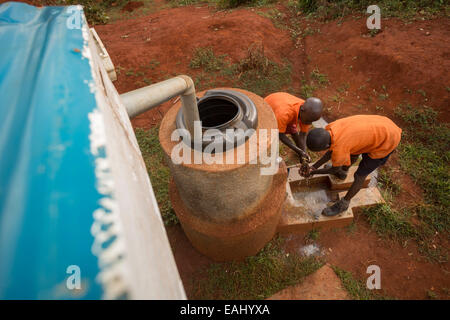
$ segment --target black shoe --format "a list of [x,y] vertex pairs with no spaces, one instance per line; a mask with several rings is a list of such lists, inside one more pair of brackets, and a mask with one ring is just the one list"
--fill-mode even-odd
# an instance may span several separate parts
[[322,211],[322,215],[327,216],[334,216],[347,210],[350,202],[345,200],[346,199],[341,199],[333,204],[332,206],[326,208]]

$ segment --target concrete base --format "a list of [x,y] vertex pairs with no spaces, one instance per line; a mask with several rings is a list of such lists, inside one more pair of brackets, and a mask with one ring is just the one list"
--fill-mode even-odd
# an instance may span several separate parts
[[287,171],[284,162],[281,162],[279,171],[273,178],[273,183],[268,192],[256,208],[244,218],[228,222],[218,222],[200,218],[188,209],[184,204],[173,180],[170,182],[170,197],[174,211],[179,219],[183,229],[186,235],[192,244],[198,251],[216,261],[220,261],[241,260],[248,256],[254,255],[270,241],[276,233],[281,214],[281,208],[286,196],[285,187],[287,179]]
[[[380,203],[384,203],[385,201],[377,187],[370,187],[363,189],[358,192],[351,201],[349,209],[346,211],[350,210],[354,213],[359,212],[357,211],[368,207],[373,206]],[[338,195],[339,199],[344,198],[346,191],[343,192],[339,192]]]
[[[350,187],[347,181],[331,181],[332,177],[325,175],[318,175],[308,179],[300,176],[298,172],[298,167],[289,167],[288,183],[286,184],[287,198],[283,206],[281,219],[277,231],[283,234],[290,233],[301,233],[309,231],[313,229],[327,229],[344,227],[352,223],[355,212],[360,209],[380,203],[384,201],[379,191],[376,187],[365,188],[359,191],[357,195],[353,198],[348,209],[344,212],[334,217],[326,217],[321,214],[321,210],[335,201],[344,197],[347,192],[340,189],[342,185]],[[295,189],[302,186],[305,190],[306,198],[311,195],[313,197],[300,201],[295,199]],[[314,195],[317,190],[321,192],[318,196]],[[334,182],[335,190],[331,189]],[[350,170],[349,174],[353,175]],[[339,185],[337,189],[335,185]]]

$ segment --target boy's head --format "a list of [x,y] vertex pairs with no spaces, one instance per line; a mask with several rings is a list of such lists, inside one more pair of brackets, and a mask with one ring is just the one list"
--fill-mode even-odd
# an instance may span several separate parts
[[299,115],[299,119],[300,117],[302,123],[306,124],[310,124],[315,121],[319,119],[320,119],[322,112],[323,108],[323,104],[321,100],[319,98],[311,97],[307,99],[306,99],[305,103],[300,107]]
[[322,128],[315,128],[311,130],[310,130],[307,136],[306,141],[307,148],[314,152],[325,150],[330,148],[331,144],[331,138],[330,133],[326,130]]

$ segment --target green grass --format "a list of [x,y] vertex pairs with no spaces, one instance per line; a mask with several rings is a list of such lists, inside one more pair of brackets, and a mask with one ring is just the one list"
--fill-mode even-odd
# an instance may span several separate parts
[[253,45],[248,50],[247,57],[239,62],[236,67],[236,73],[243,88],[259,95],[264,96],[272,92],[278,91],[288,86],[291,82],[291,73],[292,69],[291,64],[287,61],[283,64],[278,64],[268,59],[265,55],[263,46]]
[[107,23],[110,19],[107,12],[111,7],[112,4],[115,3],[117,7],[121,7],[130,1],[126,0],[106,0],[102,1],[90,0],[49,0],[47,1],[41,1],[42,5],[62,5],[66,6],[79,4],[83,6],[84,12],[88,22],[91,26],[97,24],[102,24]]
[[343,93],[347,91],[348,91],[349,87],[349,83],[344,83],[344,84],[336,89],[339,93]]
[[216,56],[211,47],[204,48],[200,47],[195,49],[189,67],[193,69],[202,69],[207,72],[212,72],[219,71],[226,66],[225,55]]
[[291,0],[290,6],[314,18],[324,20],[331,20],[344,17],[349,14],[356,12],[364,14],[369,5],[376,4],[380,7],[381,11],[382,17],[399,17],[405,19],[413,19],[418,16],[422,18],[427,18],[444,13],[448,16],[449,10],[449,6],[446,0],[421,0],[415,1],[393,0],[380,0],[375,3],[370,0],[308,0]]
[[332,96],[329,96],[329,100],[333,102],[339,103],[344,101],[344,98],[339,95],[341,94],[336,94]]
[[438,299],[439,298],[438,294],[430,290],[428,290],[427,293],[428,298],[432,300]]
[[385,93],[384,94],[380,94],[378,95],[378,99],[383,101],[388,99],[389,98],[389,94]]
[[169,3],[171,7],[179,7],[193,5],[204,3],[208,3],[212,1],[204,0],[170,0]]
[[302,81],[302,85],[300,91],[300,96],[304,98],[308,98],[313,96],[314,95],[314,91],[317,89],[315,85],[311,83],[307,83],[306,80],[303,79]]
[[411,213],[406,210],[400,212],[394,209],[388,204],[379,204],[379,205],[365,209],[363,212],[372,228],[376,231],[378,235],[402,241],[410,239],[416,239],[420,236],[419,232],[410,220]]
[[322,266],[323,262],[316,258],[302,258],[294,254],[286,254],[282,249],[283,241],[281,238],[276,238],[267,244],[256,256],[248,257],[242,262],[215,263],[211,265],[204,272],[208,275],[205,277],[201,277],[193,283],[195,295],[191,299],[264,299],[283,289],[288,286],[295,285],[299,283],[308,275],[314,272]]
[[305,239],[306,242],[313,242],[318,240],[320,236],[320,231],[315,229],[311,230],[306,234]]
[[278,10],[277,8],[273,8],[266,11],[258,11],[257,14],[269,19],[271,19],[275,27],[284,30],[288,29],[288,25],[285,22],[286,15]]
[[[287,61],[283,64],[277,64],[266,57],[263,46],[254,44],[249,47],[246,57],[236,63],[225,60],[226,55],[217,56],[211,48],[197,48],[194,53],[189,65],[193,69],[198,69],[202,72],[196,77],[195,84],[203,88],[207,88],[217,86],[219,81],[222,86],[227,85],[236,86],[250,91],[262,96],[264,96],[272,92],[279,91],[288,86],[291,81],[291,64]],[[205,87],[205,82],[206,80],[207,86]]]
[[401,186],[394,180],[392,170],[390,167],[384,167],[386,166],[379,168],[378,172],[378,176],[377,178],[378,184],[382,191],[383,198],[390,201],[391,200],[398,195],[401,189]]
[[[450,152],[448,148],[450,144],[450,126],[446,123],[438,122],[438,112],[427,106],[421,106],[413,107],[408,104],[398,106],[395,110],[395,114],[403,123],[403,135],[401,144],[398,148],[399,154],[399,161],[402,171],[408,173],[424,192],[424,202],[420,203],[398,210],[393,209],[391,205],[394,197],[400,188],[391,178],[388,171],[380,170],[380,185],[388,203],[367,209],[363,211],[372,227],[376,230],[378,234],[402,241],[412,240],[417,242],[420,250],[430,261],[439,262],[448,262],[448,248],[440,246],[434,242],[436,233],[447,237],[450,230],[450,214],[448,208],[450,204]],[[418,222],[412,224],[411,217],[415,217]]]
[[401,105],[395,110],[395,114],[405,122],[404,133],[405,138],[400,147],[400,164],[402,168],[409,173],[425,192],[425,198],[427,203],[441,209],[446,223],[445,231],[450,231],[450,223],[448,210],[444,210],[450,205],[450,168],[449,164],[450,158],[450,127],[448,123],[439,122],[437,118],[438,113],[430,107],[424,106],[419,106],[414,108],[410,105]]
[[358,229],[358,227],[354,220],[351,224],[346,227],[345,228],[347,233],[350,234],[354,234]]
[[302,85],[300,89],[300,96],[305,99],[313,96],[314,95],[314,91],[318,89],[326,86],[330,84],[330,82],[327,75],[322,73],[320,73],[319,69],[316,67],[310,74],[309,79],[311,80],[307,81],[306,79],[302,79]]
[[148,130],[145,130],[140,128],[136,128],[135,133],[152,185],[159,207],[163,221],[167,225],[173,225],[178,223],[178,220],[173,210],[169,199],[168,190],[170,175],[170,170],[164,163],[164,154],[159,142],[158,134],[159,130],[159,125]]
[[[135,19],[135,18],[150,14],[158,10],[158,4],[155,4],[154,0],[138,0],[144,4],[140,7],[136,8],[130,12],[126,10],[122,10],[123,8],[130,0],[123,0],[119,1],[112,1],[117,4],[114,6],[110,5],[106,6],[105,11],[106,16],[107,15],[108,19],[107,23],[111,23],[120,20],[124,20]],[[100,3],[102,1],[96,1]]]
[[329,84],[329,81],[327,75],[325,74],[320,73],[319,69],[317,68],[316,68],[311,72],[310,77],[313,81],[315,81],[321,86],[325,86]]
[[332,267],[336,274],[340,279],[345,289],[353,300],[381,300],[392,299],[390,298],[377,293],[375,290],[369,290],[364,282],[359,280],[355,279],[351,272],[346,271],[336,266],[332,266]]
[[256,7],[267,6],[276,2],[278,0],[217,0],[217,7],[221,9],[226,9],[235,8],[241,6]]

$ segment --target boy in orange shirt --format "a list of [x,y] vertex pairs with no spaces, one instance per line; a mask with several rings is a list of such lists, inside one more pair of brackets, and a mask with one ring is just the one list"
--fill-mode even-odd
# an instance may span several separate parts
[[[329,149],[322,158],[309,168],[307,175],[320,174],[333,174],[342,179],[346,178],[349,167],[356,161],[360,154],[362,154],[362,159],[357,170],[354,175],[354,181],[344,198],[336,202],[330,207],[324,209],[322,214],[326,216],[334,216],[344,211],[348,208],[350,201],[359,191],[362,187],[365,179],[370,173],[380,166],[384,165],[399,143],[401,139],[401,129],[387,117],[375,115],[358,115],[348,117],[332,122],[324,129],[314,129],[310,131],[307,137],[307,145],[310,150],[315,151],[320,151]],[[321,165],[331,159],[333,167],[324,169],[319,169]]]
[[[292,150],[297,153],[303,164],[303,159],[310,161],[310,159],[306,152],[306,135],[310,127],[312,122],[317,120],[321,117],[323,105],[320,99],[316,98],[308,98],[306,101],[285,92],[277,92],[271,94],[264,99],[271,107],[276,117],[279,131],[279,139]],[[293,139],[295,144],[288,138],[287,134],[290,134]],[[297,129],[297,123],[299,124],[300,132]]]

